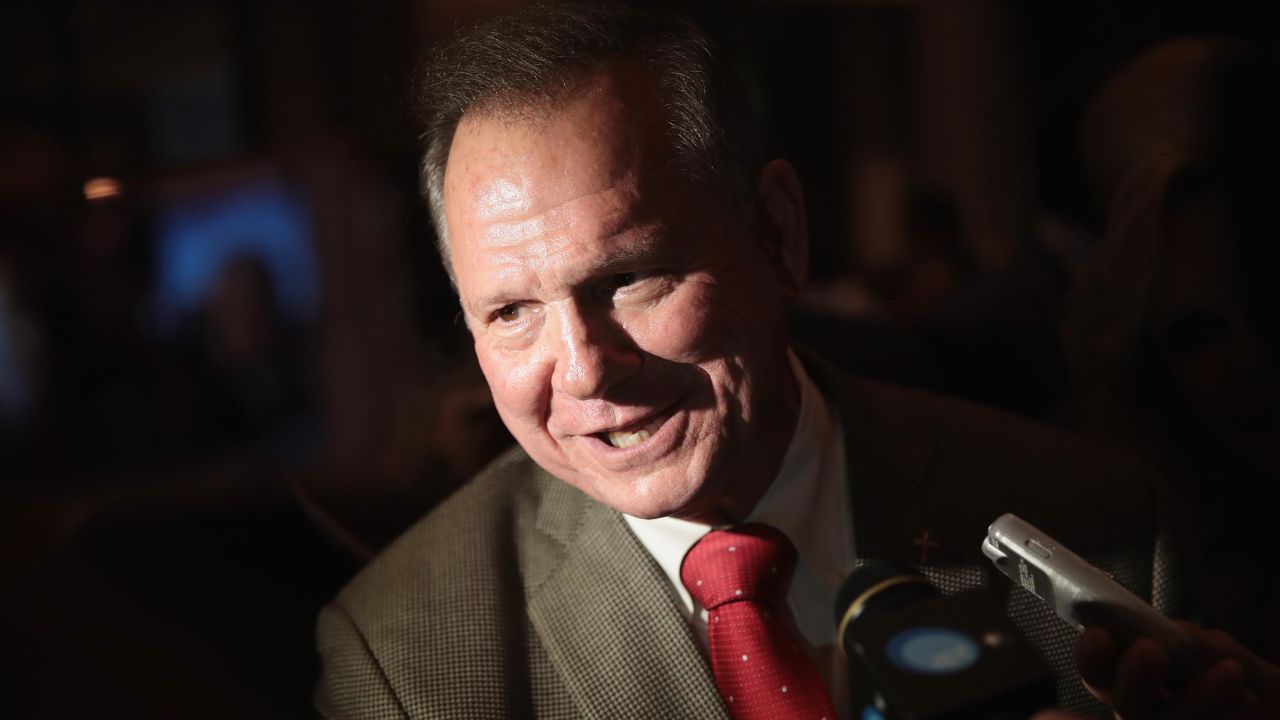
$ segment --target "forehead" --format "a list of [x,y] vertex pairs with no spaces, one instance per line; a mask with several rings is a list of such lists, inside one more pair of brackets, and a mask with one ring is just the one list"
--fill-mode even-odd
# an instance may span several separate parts
[[486,110],[465,114],[454,133],[444,185],[447,214],[490,221],[539,210],[534,201],[545,204],[568,201],[602,187],[645,175],[655,163],[665,164],[671,155],[663,123],[658,120],[662,110],[656,83],[644,70],[626,63],[616,63],[583,75],[555,101],[504,110]]
[[445,214],[460,291],[476,277],[464,267],[482,255],[487,266],[499,261],[506,265],[531,261],[530,253],[548,254],[558,242],[607,253],[614,244],[607,241],[634,226],[672,215],[687,182],[675,170],[656,82],[641,68],[618,64],[587,75],[566,96],[552,105],[508,113],[479,113],[464,117],[455,134],[444,183]]

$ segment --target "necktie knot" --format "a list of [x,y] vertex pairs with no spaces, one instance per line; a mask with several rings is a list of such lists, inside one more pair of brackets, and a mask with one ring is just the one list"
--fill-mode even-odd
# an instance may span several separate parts
[[735,601],[753,600],[773,605],[783,602],[795,567],[796,551],[785,534],[770,526],[758,523],[752,523],[710,532],[691,548],[682,562],[681,579],[693,597],[704,607],[710,610]]

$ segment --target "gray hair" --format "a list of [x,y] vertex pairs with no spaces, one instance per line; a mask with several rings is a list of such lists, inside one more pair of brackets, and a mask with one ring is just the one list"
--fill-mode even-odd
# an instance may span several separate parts
[[586,74],[612,60],[627,59],[641,63],[659,83],[665,117],[681,171],[695,181],[707,181],[724,191],[728,201],[749,223],[754,194],[754,178],[761,164],[758,136],[747,95],[733,72],[716,56],[708,40],[686,21],[652,15],[615,3],[538,3],[475,27],[433,56],[423,74],[418,97],[425,119],[425,151],[420,173],[421,184],[436,228],[438,248],[451,280],[453,275],[444,210],[443,184],[451,146],[458,123],[467,112],[500,114],[527,108],[550,107],[563,98]]

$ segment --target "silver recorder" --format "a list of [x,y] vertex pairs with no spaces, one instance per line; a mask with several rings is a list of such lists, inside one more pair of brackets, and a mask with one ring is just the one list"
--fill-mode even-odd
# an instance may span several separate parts
[[1106,628],[1125,644],[1142,637],[1150,637],[1163,645],[1170,656],[1172,675],[1186,677],[1197,665],[1197,642],[1175,624],[1101,570],[1090,564],[1034,526],[1007,512],[990,525],[982,550],[998,569],[1015,583],[1052,606],[1058,616],[1077,627],[1096,625]]

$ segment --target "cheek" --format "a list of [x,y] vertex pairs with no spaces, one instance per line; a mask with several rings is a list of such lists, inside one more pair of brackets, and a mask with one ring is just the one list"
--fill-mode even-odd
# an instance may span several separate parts
[[742,340],[751,334],[752,317],[737,289],[711,279],[699,279],[687,283],[679,293],[652,310],[637,314],[627,322],[627,330],[635,342],[646,352],[675,362],[696,363],[725,357],[743,349]]
[[479,363],[493,396],[495,404],[512,432],[518,432],[516,425],[523,426],[539,423],[545,415],[543,409],[549,394],[549,383],[539,363],[534,359],[487,349],[477,345],[476,352]]
[[695,363],[703,359],[709,327],[706,314],[700,308],[683,305],[670,311],[646,314],[629,324],[628,332],[643,352],[671,361],[681,363]]

